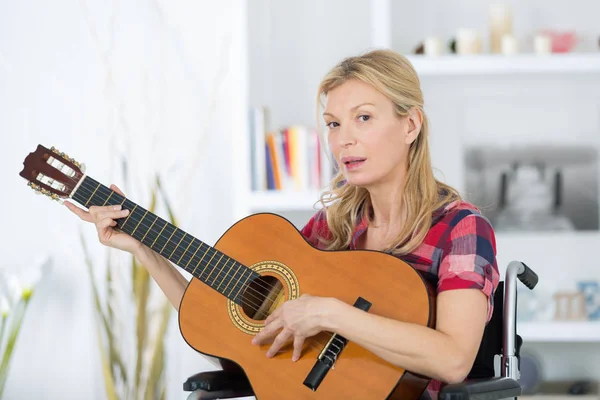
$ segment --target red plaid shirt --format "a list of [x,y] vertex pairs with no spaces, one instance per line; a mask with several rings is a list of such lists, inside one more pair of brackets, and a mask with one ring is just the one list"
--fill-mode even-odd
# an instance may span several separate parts
[[[487,322],[491,319],[493,308],[493,294],[499,283],[499,272],[496,259],[496,246],[494,232],[489,222],[476,207],[466,202],[456,201],[434,213],[431,227],[422,244],[411,253],[400,258],[421,273],[423,277],[437,289],[437,293],[447,290],[474,288],[481,290],[488,297],[488,309]],[[308,222],[300,232],[315,248],[324,248],[318,237],[326,237],[330,234],[324,210],[319,210]],[[421,399],[436,400],[443,383],[432,379]],[[368,219],[362,218],[354,230],[350,248],[355,250],[357,239],[368,229]]]

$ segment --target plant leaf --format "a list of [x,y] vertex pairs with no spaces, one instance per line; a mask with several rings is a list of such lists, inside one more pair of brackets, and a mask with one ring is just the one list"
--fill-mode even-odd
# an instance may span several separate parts
[[143,268],[140,269],[136,275],[138,280],[138,295],[136,299],[137,301],[137,316],[136,331],[137,345],[135,377],[134,383],[136,388],[139,388],[143,364],[143,358],[147,336],[148,325],[147,314],[147,307],[150,291],[150,277],[148,272]]
[[93,273],[93,263],[89,254],[85,240],[82,233],[80,231],[80,238],[84,252],[85,260],[90,278],[96,312],[101,322],[108,339],[107,340],[110,346],[109,350],[115,362],[119,367],[123,381],[128,381],[125,365],[115,347],[114,346],[114,335],[110,327],[111,326],[102,308],[100,300],[98,288]]
[[97,334],[100,352],[101,352],[102,368],[105,384],[106,394],[108,400],[118,400],[117,394],[116,392],[114,379],[112,373],[106,352],[106,351],[102,342],[102,337],[101,330],[97,326]]
[[2,395],[8,375],[8,369],[12,358],[12,354],[15,348],[20,330],[22,325],[26,310],[29,303],[30,297],[22,298],[14,308],[15,312],[11,321],[11,327],[7,341],[7,342],[0,366],[0,399]]
[[151,400],[155,398],[156,394],[165,390],[163,371],[164,369],[164,341],[169,322],[169,320],[172,310],[172,306],[169,301],[164,301],[161,312],[161,317],[159,327],[156,336],[150,370],[148,377],[144,399],[147,400]]

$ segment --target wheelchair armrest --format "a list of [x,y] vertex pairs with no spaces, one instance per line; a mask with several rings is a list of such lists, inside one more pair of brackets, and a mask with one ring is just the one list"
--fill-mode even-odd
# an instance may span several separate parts
[[[183,390],[188,391],[219,392],[219,398],[232,398],[237,397],[252,396],[253,392],[250,384],[247,378],[243,372],[239,372],[224,370],[216,370],[202,372],[189,377],[183,385]],[[226,393],[227,397],[222,396]]]
[[513,398],[521,395],[521,386],[516,380],[504,377],[498,377],[494,378],[487,378],[468,381],[462,383],[446,385],[440,392],[439,397],[440,400],[491,400]]

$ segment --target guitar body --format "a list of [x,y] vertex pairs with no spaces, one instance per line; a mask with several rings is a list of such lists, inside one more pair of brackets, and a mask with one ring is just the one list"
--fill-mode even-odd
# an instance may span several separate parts
[[[180,305],[179,318],[181,333],[190,346],[204,355],[217,358],[227,367],[237,364],[246,373],[257,399],[332,399],[341,398],[364,399],[418,399],[428,384],[429,378],[416,375],[387,362],[350,340],[314,392],[303,383],[332,334],[324,332],[306,339],[301,359],[291,362],[292,344],[285,347],[273,358],[266,358],[266,351],[270,345],[256,346],[251,344],[252,337],[264,326],[262,321],[284,301],[294,299],[305,293],[316,296],[333,297],[353,305],[359,297],[371,303],[369,313],[431,327],[435,324],[435,298],[431,289],[411,266],[395,257],[381,252],[365,250],[343,251],[323,251],[312,247],[289,221],[274,214],[256,214],[238,221],[220,239],[214,247],[255,271],[266,279],[248,287],[241,307],[197,279],[191,279]],[[258,291],[270,289],[265,297],[257,296]],[[257,302],[259,297],[274,301]]]

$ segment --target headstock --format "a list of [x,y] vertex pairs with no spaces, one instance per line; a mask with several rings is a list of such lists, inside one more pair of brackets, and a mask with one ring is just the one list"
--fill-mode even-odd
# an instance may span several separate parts
[[28,181],[28,186],[32,187],[37,192],[48,196],[55,200],[67,198],[71,195],[84,174],[84,166],[57,149],[53,147],[49,149],[39,144],[37,149],[26,157],[23,163],[25,168],[18,174]]

